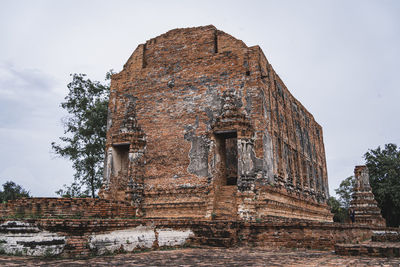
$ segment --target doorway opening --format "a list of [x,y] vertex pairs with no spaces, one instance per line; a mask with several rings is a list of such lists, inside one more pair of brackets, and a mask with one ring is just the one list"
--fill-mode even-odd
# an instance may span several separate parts
[[123,144],[119,145],[113,145],[113,165],[114,175],[118,176],[121,175],[127,175],[128,173],[129,159],[129,144]]
[[219,170],[221,178],[222,185],[237,185],[238,154],[237,143],[237,131],[220,131],[215,133],[217,144],[217,153],[219,154],[220,162]]

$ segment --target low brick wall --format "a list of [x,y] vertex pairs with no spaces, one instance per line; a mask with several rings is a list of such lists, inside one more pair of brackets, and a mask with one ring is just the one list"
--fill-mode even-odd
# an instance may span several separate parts
[[344,244],[335,244],[335,250],[336,254],[343,255],[361,256],[384,257],[400,257],[400,229],[396,228],[389,229],[374,231],[372,233],[372,237],[370,241],[359,244],[350,243]]
[[352,256],[358,256],[381,257],[400,257],[400,244],[396,243],[392,243],[370,242],[372,243],[356,244],[335,244],[335,253],[339,255]]
[[0,205],[1,217],[15,217],[19,218],[40,217],[50,217],[67,218],[71,217],[80,218],[135,218],[135,209],[128,203],[120,201],[113,201],[104,199],[82,198],[22,198]]
[[372,238],[372,241],[375,242],[396,242],[400,243],[400,231],[374,231]]
[[[65,257],[84,257],[104,253],[107,241],[111,246],[113,242],[118,244],[118,249],[113,248],[113,252],[132,250],[132,240],[143,239],[145,243],[137,245],[134,250],[145,248],[157,248],[160,244],[160,232],[166,236],[163,244],[170,244],[191,245],[224,246],[228,247],[237,245],[244,246],[256,246],[318,249],[333,250],[335,243],[357,243],[371,238],[373,231],[391,230],[399,233],[400,229],[373,227],[358,225],[331,223],[323,223],[300,220],[281,220],[273,219],[261,222],[221,221],[168,220],[132,219],[38,219],[25,221],[36,226],[40,229],[65,237],[65,246],[61,255]],[[184,231],[193,233],[190,238],[178,242],[176,238]],[[1,224],[7,220],[0,220]],[[121,235],[125,240],[121,241]],[[115,240],[111,242],[106,239]]]
[[372,234],[372,228],[365,226],[359,226],[347,224],[330,223],[326,223],[307,221],[282,221],[280,222],[258,223],[253,223],[245,224],[238,232],[238,238],[242,244],[261,246],[318,249],[329,250],[333,249],[336,243],[353,242],[360,242],[371,238]]

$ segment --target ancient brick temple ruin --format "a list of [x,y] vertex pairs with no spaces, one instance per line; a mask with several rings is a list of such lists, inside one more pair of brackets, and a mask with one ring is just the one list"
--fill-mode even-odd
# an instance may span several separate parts
[[[327,206],[328,186],[322,129],[307,110],[293,97],[273,69],[258,46],[247,47],[243,42],[211,26],[202,27],[172,30],[141,45],[134,51],[121,72],[112,76],[109,109],[104,181],[99,198],[26,198],[0,203],[0,254],[44,256],[81,257],[172,247],[193,246],[255,246],[327,249],[346,255],[351,254],[400,256],[400,228],[386,228],[370,189],[367,168],[357,167],[355,173],[357,181],[352,206],[356,213],[356,224],[334,223]],[[397,241],[388,245],[382,241]],[[369,238],[374,242],[361,243]]]
[[350,209],[354,211],[355,223],[371,225],[382,226],[386,225],[385,219],[382,218],[381,211],[379,207],[377,206],[377,202],[374,197],[369,181],[369,174],[367,166],[356,166],[354,171],[355,183],[352,195],[352,199],[350,205]]
[[129,202],[136,207],[138,216],[149,218],[176,218],[180,217],[251,220],[272,216],[299,218],[321,221],[333,221],[326,204],[329,194],[322,128],[300,102],[294,98],[269,63],[259,46],[248,46],[241,41],[211,26],[175,29],[139,45],[128,60],[121,72],[112,76],[109,110],[104,183],[100,194],[102,198]]

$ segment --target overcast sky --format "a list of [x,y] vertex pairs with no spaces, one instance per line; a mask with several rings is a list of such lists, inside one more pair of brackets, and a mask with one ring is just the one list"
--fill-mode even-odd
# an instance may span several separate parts
[[367,150],[391,142],[400,145],[400,72],[400,1],[368,0],[352,1],[250,1],[187,0],[175,1],[36,1],[0,0],[0,185],[10,179],[30,190],[34,196],[55,196],[54,191],[73,180],[73,170],[70,163],[51,154],[50,143],[63,134],[61,118],[66,115],[59,106],[67,92],[67,84],[71,79],[69,73],[85,73],[92,79],[103,81],[106,72],[111,69],[119,72],[135,48],[140,44],[171,29],[213,24],[219,29],[245,42],[248,46],[259,45],[268,59],[291,92],[314,116],[323,127],[330,189],[332,195],[342,179],[352,175],[355,164],[364,164],[363,155]]

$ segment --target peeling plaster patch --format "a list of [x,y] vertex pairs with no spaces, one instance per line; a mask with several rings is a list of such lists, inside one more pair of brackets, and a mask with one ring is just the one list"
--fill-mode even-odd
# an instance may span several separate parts
[[[239,217],[244,220],[251,220],[251,219],[253,216],[252,212],[247,205],[242,203],[242,204],[239,205],[238,210]],[[251,199],[246,198],[245,200],[249,201],[250,200],[251,202]]]
[[208,127],[213,124],[215,120],[213,111],[209,108],[207,106],[205,109],[206,116],[207,114],[208,119],[207,123],[206,123]]
[[274,165],[273,147],[272,138],[267,130],[264,131],[263,140],[264,151],[263,164],[263,175],[269,182],[273,182],[274,180],[274,171],[273,169]]
[[251,95],[247,92],[245,99],[246,100],[246,104],[245,109],[247,113],[248,116],[250,116],[252,109],[252,100]]
[[188,141],[192,141],[192,140],[195,135],[196,129],[198,128],[199,124],[199,117],[197,114],[196,117],[195,124],[193,125],[189,124],[184,126],[184,139]]
[[168,229],[154,229],[153,227],[141,226],[123,230],[118,230],[103,234],[94,234],[90,236],[88,241],[90,249],[98,255],[101,255],[107,253],[113,253],[120,250],[130,252],[136,249],[151,248],[158,241],[158,246],[181,246],[185,244],[190,237],[194,236],[194,234],[191,230],[185,229],[180,230]]
[[395,231],[373,231],[371,232],[375,235],[384,235],[386,234],[399,235],[400,233]]
[[177,113],[181,114],[186,112],[187,113],[197,113],[199,105],[198,103],[201,99],[201,95],[198,94],[199,90],[197,87],[190,85],[186,86],[184,86],[184,87],[177,91],[173,91],[172,93],[178,98],[176,99],[181,99],[174,106],[177,112]]
[[158,235],[158,243],[160,247],[163,246],[182,246],[186,243],[187,239],[195,235],[194,234],[191,230],[183,230],[163,229],[159,229],[158,231],[157,229]]
[[198,176],[207,177],[208,175],[208,157],[209,145],[206,137],[204,136],[193,136],[191,142],[191,148],[189,154],[190,162],[188,168],[188,172],[194,174]]
[[153,228],[144,226],[137,226],[139,227],[122,230],[117,230],[109,233],[101,234],[95,234],[90,236],[88,241],[89,247],[92,251],[96,251],[96,255],[101,255],[107,253],[112,253],[121,249],[128,252],[132,251],[137,248],[151,248],[153,245],[156,239],[155,233]]
[[129,161],[133,163],[135,163],[139,161],[139,159],[143,157],[144,153],[144,151],[141,151],[141,150],[137,152],[130,152],[128,158],[129,156]]
[[194,95],[198,93],[199,91],[199,90],[196,86],[190,85],[186,85],[188,86],[184,86],[180,91],[181,94],[184,95]]
[[[243,106],[242,97],[242,92],[235,92],[237,91],[233,89],[234,99],[233,97],[233,102],[236,108],[239,109]],[[251,107],[251,102],[249,103],[250,105]],[[247,102],[247,99],[246,100]]]
[[18,221],[9,221],[0,225],[0,251],[4,251],[4,253],[14,255],[43,256],[58,255],[62,253],[64,249],[67,237],[58,235],[58,234],[40,230],[39,228],[32,224]]
[[200,117],[196,116],[196,120],[194,125],[189,124],[184,127],[184,140],[191,142],[191,148],[189,152],[189,158],[190,162],[188,168],[188,172],[196,175],[205,177],[208,176],[208,161],[209,141],[207,137],[203,135],[201,136],[196,136],[195,133],[199,125],[199,118]]
[[269,104],[269,101],[267,101],[263,90],[261,88],[260,93],[262,97],[263,111],[264,118],[268,125],[269,123],[270,125],[271,115],[271,108]]
[[112,173],[113,167],[113,160],[112,147],[108,148],[105,159],[104,176],[104,183],[106,188],[110,187],[109,186]]
[[257,158],[254,150],[254,146],[251,150],[250,154],[251,158],[252,162],[253,160],[254,166],[254,172],[257,173],[262,172],[263,170],[263,159]]
[[253,149],[253,144],[248,141],[244,140],[246,139],[242,139],[239,141],[238,139],[238,158],[239,156],[238,165],[238,171],[241,176],[250,175],[254,173],[254,164],[251,157],[251,153]]
[[112,126],[112,113],[110,109],[111,108],[108,108],[107,115],[107,124],[106,128],[107,126],[107,132]]
[[185,183],[187,184],[183,184],[177,187],[179,188],[183,188],[188,189],[197,188],[197,185],[189,184],[191,183]]
[[205,97],[204,106],[205,106],[204,111],[206,114],[209,120],[206,122],[206,126],[208,130],[210,129],[216,118],[220,116],[223,104],[223,100],[219,92],[218,88],[211,86],[208,85]]

